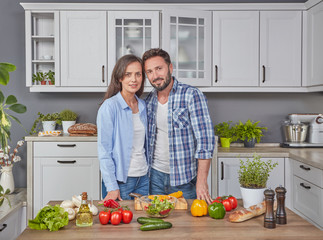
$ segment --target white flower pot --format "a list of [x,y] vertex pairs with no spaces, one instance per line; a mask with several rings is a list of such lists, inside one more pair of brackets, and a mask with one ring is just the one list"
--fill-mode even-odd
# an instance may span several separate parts
[[43,131],[54,131],[56,126],[56,121],[42,121],[43,129]]
[[76,121],[62,121],[63,132],[64,134],[68,134],[68,128],[76,123]]
[[13,165],[9,165],[11,166],[3,166],[1,169],[1,170],[0,184],[3,188],[5,192],[8,188],[10,191],[11,194],[15,189],[14,179],[12,171]]
[[257,189],[253,189],[240,187],[243,203],[244,208],[248,208],[253,205],[257,204],[263,201],[264,197],[264,190],[265,192],[266,188]]

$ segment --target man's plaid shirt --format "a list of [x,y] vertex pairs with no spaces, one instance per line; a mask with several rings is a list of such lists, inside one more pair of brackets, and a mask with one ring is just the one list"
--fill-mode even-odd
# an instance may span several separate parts
[[[178,82],[173,76],[174,82],[173,87],[168,98],[168,130],[169,146],[170,168],[170,182],[171,186],[176,186],[188,183],[197,175],[198,159],[211,159],[212,157],[215,144],[215,140],[212,122],[209,113],[206,99],[202,92],[197,88]],[[158,104],[157,91],[153,90],[146,98],[148,125],[148,142],[149,162],[153,162],[156,134],[156,113]]]

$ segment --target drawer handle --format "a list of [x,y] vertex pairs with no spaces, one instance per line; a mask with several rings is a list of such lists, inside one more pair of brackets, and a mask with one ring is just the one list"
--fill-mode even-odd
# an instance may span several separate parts
[[7,226],[7,224],[2,224],[2,229],[1,227],[0,232],[4,230]]
[[224,180],[224,165],[222,161],[221,164],[221,180]]
[[263,78],[262,82],[265,83],[266,79],[265,78],[266,73],[265,75],[265,70],[266,70],[264,65],[262,66],[263,70]]
[[72,164],[76,163],[76,160],[69,161],[65,161],[57,160],[58,163],[63,164]]
[[304,183],[300,183],[300,186],[306,189],[311,189],[311,187],[310,186],[306,186]]
[[306,167],[303,165],[298,166],[304,170],[309,171],[311,169],[308,167]]
[[215,65],[215,83],[219,82],[218,81],[218,67],[219,66]]
[[76,147],[76,144],[57,144],[58,147]]

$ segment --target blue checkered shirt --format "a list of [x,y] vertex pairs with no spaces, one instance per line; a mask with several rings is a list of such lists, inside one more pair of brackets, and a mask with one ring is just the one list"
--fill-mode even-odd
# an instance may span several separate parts
[[[198,159],[210,159],[212,158],[215,141],[213,126],[209,113],[206,99],[202,92],[197,88],[178,82],[173,76],[174,82],[173,87],[168,98],[168,129],[169,147],[170,169],[170,182],[171,186],[176,186],[188,183],[197,175]],[[156,136],[156,115],[158,103],[157,95],[157,91],[153,90],[146,98],[148,125],[148,132],[149,154],[150,162],[153,160]]]

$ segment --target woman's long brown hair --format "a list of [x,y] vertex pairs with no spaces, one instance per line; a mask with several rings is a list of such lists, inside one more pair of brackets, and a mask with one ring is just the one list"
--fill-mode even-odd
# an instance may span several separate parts
[[110,98],[115,95],[120,91],[122,90],[122,85],[120,81],[122,79],[123,79],[128,65],[134,62],[138,62],[141,64],[142,68],[142,83],[140,89],[135,94],[139,97],[143,94],[144,88],[145,74],[142,59],[134,55],[130,54],[129,55],[125,55],[118,60],[114,68],[111,76],[111,80],[106,93],[105,94],[102,102],[103,102],[107,99]]

